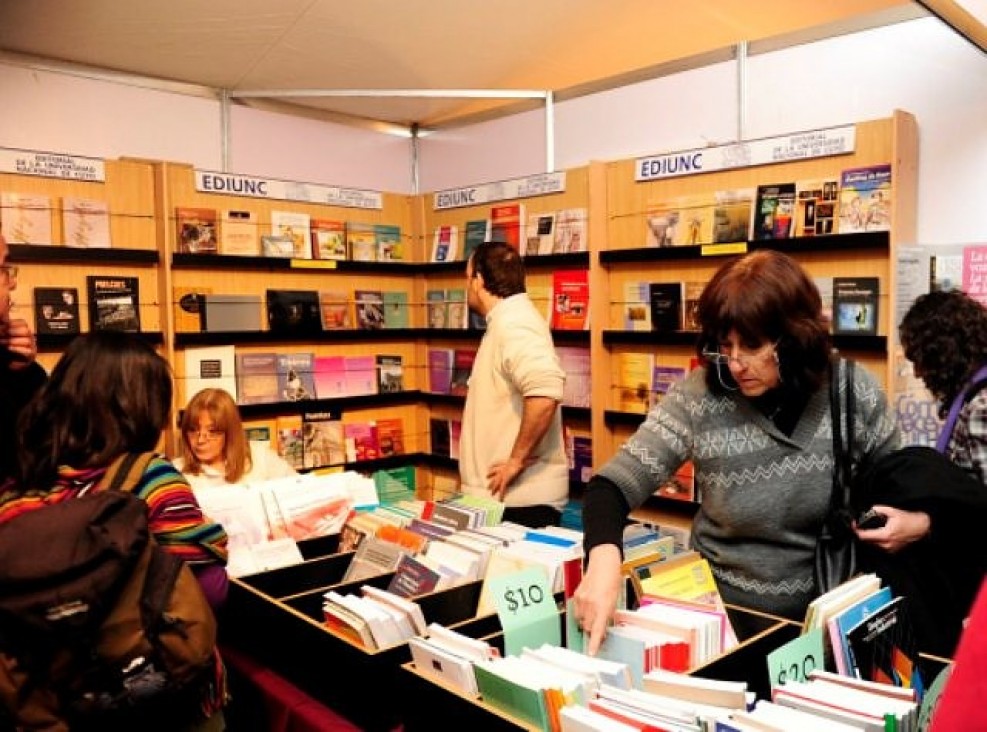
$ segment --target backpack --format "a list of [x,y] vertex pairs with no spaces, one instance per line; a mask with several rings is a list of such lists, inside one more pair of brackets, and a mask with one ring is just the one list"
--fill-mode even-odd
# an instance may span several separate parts
[[89,726],[105,730],[113,720],[174,707],[175,702],[201,690],[215,664],[216,622],[198,581],[184,561],[160,547],[149,531],[146,503],[133,493],[154,454],[127,454],[113,463],[97,488],[84,495],[23,513],[0,525],[0,700],[19,729],[65,730]]

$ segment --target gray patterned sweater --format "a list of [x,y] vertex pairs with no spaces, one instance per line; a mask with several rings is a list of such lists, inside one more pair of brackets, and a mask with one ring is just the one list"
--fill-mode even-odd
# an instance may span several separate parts
[[[812,575],[814,547],[830,497],[833,462],[828,383],[812,395],[789,438],[736,391],[719,397],[707,391],[703,369],[695,369],[685,380],[675,385],[599,474],[619,486],[631,508],[639,506],[689,458],[694,462],[697,497],[702,500],[692,526],[692,546],[708,559],[726,603],[800,619],[815,593]],[[855,425],[854,464],[897,448],[900,435],[884,394],[873,376],[864,367],[855,369]],[[840,366],[841,395],[846,387],[844,363]]]

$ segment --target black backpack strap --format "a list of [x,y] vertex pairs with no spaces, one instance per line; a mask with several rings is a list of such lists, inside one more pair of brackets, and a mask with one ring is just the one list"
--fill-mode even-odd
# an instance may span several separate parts
[[[854,440],[854,416],[855,408],[854,377],[855,363],[849,360],[843,361],[846,370],[845,409],[841,408],[840,389],[840,360],[835,360],[832,365],[829,389],[834,463],[833,480],[833,488],[830,505],[832,511],[838,511],[846,508],[850,501],[850,488],[852,477],[852,455]],[[843,439],[844,422],[846,427],[846,443]]]

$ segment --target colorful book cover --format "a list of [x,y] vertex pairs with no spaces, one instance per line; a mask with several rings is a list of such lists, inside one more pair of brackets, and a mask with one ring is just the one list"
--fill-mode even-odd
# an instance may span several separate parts
[[573,435],[569,442],[570,476],[570,481],[587,484],[592,475],[592,438],[587,435]]
[[466,329],[469,323],[466,290],[462,288],[450,288],[445,291],[447,327],[453,329]]
[[304,446],[301,414],[281,415],[276,418],[276,451],[287,463],[297,470],[304,469]]
[[375,356],[371,355],[354,355],[352,356],[344,356],[344,361],[346,377],[346,395],[363,395],[376,393],[377,379]]
[[847,644],[855,666],[853,674],[862,679],[907,688],[915,688],[920,697],[925,689],[918,663],[918,651],[907,598],[899,595],[871,614],[847,632]]
[[347,462],[355,462],[378,459],[379,455],[376,427],[373,422],[348,422],[343,425],[344,442]]
[[648,353],[622,352],[616,354],[617,378],[615,382],[617,386],[617,409],[621,411],[645,414],[648,408],[652,375],[654,364],[654,354]]
[[209,208],[189,207],[176,207],[177,252],[189,254],[213,254],[218,253],[217,210]]
[[624,329],[630,331],[652,331],[651,314],[650,283],[646,282],[636,281],[625,282],[623,307],[624,315]]
[[377,252],[376,232],[373,224],[351,222],[346,224],[346,240],[350,259],[354,261],[376,261]]
[[702,329],[701,323],[699,317],[699,302],[707,283],[703,281],[687,281],[682,283],[684,302],[683,300],[682,316],[683,320],[682,325],[682,330],[697,332]]
[[799,237],[821,236],[834,234],[837,230],[837,209],[839,201],[839,179],[807,179],[796,181],[796,203],[794,236]]
[[891,224],[892,190],[892,173],[890,164],[876,165],[842,170],[840,180],[839,233],[849,233],[890,230]]
[[330,412],[303,412],[302,417],[303,457],[304,467],[309,469],[341,464],[345,462],[345,450],[342,421],[338,413]]
[[586,330],[589,326],[589,296],[588,270],[554,270],[553,275],[553,283],[552,298],[553,309],[551,327],[560,330]]
[[484,219],[467,221],[464,228],[464,260],[468,260],[475,249],[487,239],[488,220]]
[[457,395],[465,396],[468,390],[468,386],[471,373],[476,354],[475,349],[464,349],[456,348],[453,352],[453,368],[451,376],[449,393]]
[[251,210],[224,210],[222,220],[221,218],[219,252],[224,255],[237,256],[260,256],[260,245],[258,223],[255,215]]
[[385,323],[385,317],[383,292],[379,290],[354,290],[354,305],[357,329],[378,330],[383,328]]
[[326,399],[346,396],[346,373],[345,358],[341,356],[316,356],[314,362],[314,377],[316,394],[319,399]]
[[491,207],[491,241],[498,241],[506,243],[520,253],[524,251],[521,243],[525,241],[525,205],[520,203],[510,203]]
[[531,213],[528,219],[525,255],[552,254],[554,245],[554,237],[556,212]]
[[458,229],[456,225],[442,225],[436,227],[433,237],[433,244],[430,261],[435,262],[440,262],[453,261],[456,257],[458,246]]
[[694,246],[708,243],[713,240],[713,200],[706,196],[694,196],[679,196],[649,206],[645,215],[646,231],[645,247]]
[[400,226],[388,224],[374,224],[374,230],[378,261],[403,261],[405,257],[402,235]]
[[659,487],[658,494],[664,497],[684,501],[695,501],[695,490],[694,467],[692,461],[687,461],[680,466],[668,481]]
[[446,299],[446,293],[444,289],[428,289],[426,292],[426,307],[427,327],[434,329],[442,329],[448,327],[448,319]]
[[377,391],[382,394],[399,392],[404,390],[403,377],[403,360],[401,355],[393,355],[379,354],[375,356],[377,371]]
[[384,321],[383,328],[388,329],[405,329],[410,327],[409,295],[407,291],[385,290],[382,294],[383,300]]
[[796,184],[792,182],[776,184],[762,184],[757,187],[752,238],[756,240],[769,240],[790,238],[793,232],[796,194]]
[[735,243],[748,241],[750,232],[755,196],[754,191],[750,189],[727,189],[714,192],[713,230],[713,243]]
[[834,314],[833,329],[834,334],[849,335],[876,335],[878,327],[879,293],[880,281],[879,277],[833,277],[833,310]]
[[260,238],[261,242],[261,255],[266,257],[279,258],[290,258],[294,257],[294,252],[295,242],[291,236],[280,234],[262,234]]
[[404,423],[402,418],[398,417],[391,418],[380,418],[376,420],[376,425],[378,448],[380,457],[386,457],[405,454],[404,437]]
[[453,363],[453,348],[429,348],[427,352],[428,376],[429,392],[439,394],[450,394]]
[[460,446],[462,427],[462,422],[458,419],[449,419],[449,446],[450,452],[449,456],[454,460],[458,460],[460,456]]
[[316,394],[314,378],[314,354],[310,352],[299,352],[297,353],[277,353],[277,363],[278,389],[280,400],[290,402],[316,399]]
[[88,248],[111,248],[111,233],[109,208],[106,201],[75,197],[62,197],[62,221],[65,246]]
[[658,404],[673,384],[685,378],[686,374],[686,369],[682,367],[669,366],[665,365],[654,365],[652,372],[652,378],[650,394],[649,408],[653,407]]
[[348,292],[336,290],[319,291],[320,318],[323,330],[331,330],[348,329],[353,327],[353,320],[351,312],[350,296]]
[[301,212],[271,210],[271,233],[277,235],[288,238],[292,243],[292,252],[291,257],[297,259],[308,259],[312,258],[310,227],[311,218],[309,214]]
[[311,219],[311,228],[312,255],[315,259],[334,260],[345,260],[347,252],[346,243],[346,226],[344,221],[321,219]]
[[555,350],[562,368],[566,376],[563,391],[562,405],[568,406],[589,408],[590,404],[591,392],[590,349],[582,346],[556,346]]

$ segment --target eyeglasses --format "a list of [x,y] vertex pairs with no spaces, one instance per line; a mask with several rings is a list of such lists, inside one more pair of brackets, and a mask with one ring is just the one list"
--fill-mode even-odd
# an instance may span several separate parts
[[717,366],[729,366],[731,362],[735,363],[741,368],[747,368],[755,361],[764,357],[767,353],[772,352],[772,354],[777,346],[777,342],[772,344],[765,344],[758,348],[753,350],[749,350],[739,347],[736,349],[737,355],[723,353],[722,350],[718,351],[703,350],[702,355],[708,362]]
[[2,264],[4,265],[0,265],[0,278],[5,284],[9,284],[10,281],[14,280],[18,277],[19,267],[15,265]]
[[200,440],[213,441],[219,440],[225,436],[225,431],[219,429],[209,428],[207,429],[191,429],[186,431],[186,435],[190,441]]

